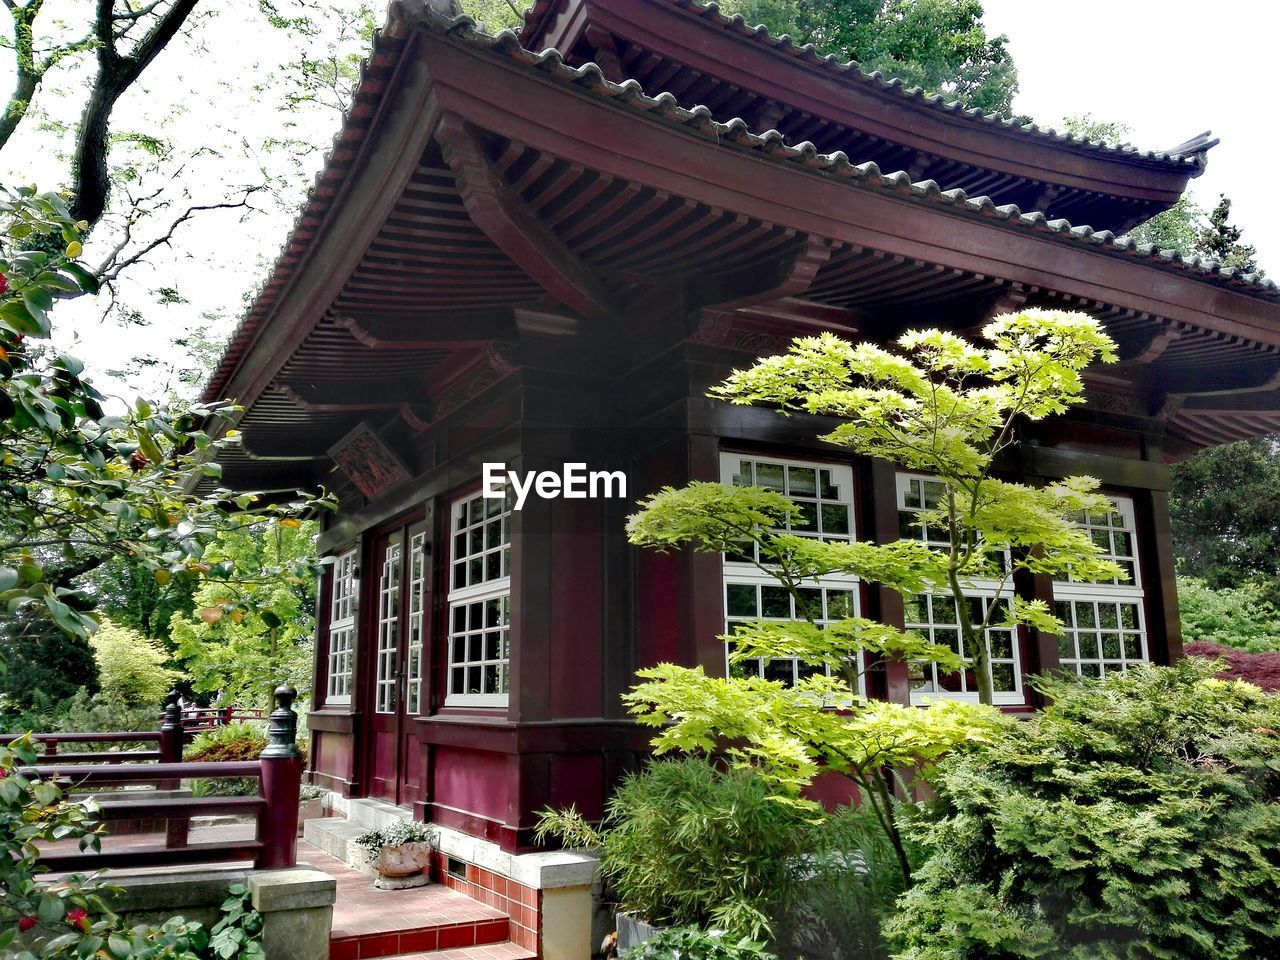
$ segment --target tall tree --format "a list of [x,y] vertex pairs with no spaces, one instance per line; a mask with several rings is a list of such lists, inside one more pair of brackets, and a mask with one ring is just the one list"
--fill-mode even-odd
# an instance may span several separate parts
[[1202,579],[1212,587],[1238,587],[1255,578],[1280,578],[1280,502],[1274,492],[1280,488],[1280,455],[1275,438],[1261,438],[1206,449],[1173,468],[1170,507],[1175,549],[1185,574]]
[[[138,82],[156,57],[175,38],[195,9],[199,0],[159,0],[137,3],[132,0],[95,0],[90,14],[81,17],[80,32],[69,39],[42,41],[38,30],[46,25],[39,17],[45,11],[44,0],[2,0],[12,23],[11,43],[16,83],[0,117],[0,150],[4,147],[28,113],[46,74],[80,54],[92,51],[96,63],[77,130],[69,187],[74,196],[71,210],[75,219],[96,225],[105,208],[110,185],[107,159],[111,144],[109,136],[111,116],[120,97]],[[54,33],[66,32],[61,23],[54,20]]]
[[1220,194],[1218,202],[1208,216],[1198,235],[1196,245],[1198,251],[1226,266],[1244,273],[1259,273],[1257,263],[1255,246],[1242,242],[1242,229],[1230,222],[1231,200],[1224,194]]
[[983,8],[980,0],[728,0],[720,5],[724,13],[767,26],[771,32],[788,34],[799,43],[812,43],[821,52],[857,62],[864,71],[876,71],[987,112],[1012,116],[1012,100],[1018,89],[1017,71],[1005,35],[989,36],[982,22]]

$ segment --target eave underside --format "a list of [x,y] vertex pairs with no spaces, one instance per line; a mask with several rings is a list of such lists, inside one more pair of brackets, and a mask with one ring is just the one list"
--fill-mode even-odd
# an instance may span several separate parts
[[[836,181],[802,166],[708,141],[520,65],[507,55],[418,27],[427,74],[396,84],[381,78],[366,118],[405,110],[388,95],[427,104],[415,163],[400,162],[398,182],[388,171],[395,149],[365,135],[324,215],[302,219],[309,233],[294,274],[267,287],[273,297],[224,381],[224,391],[244,402],[243,447],[223,455],[225,483],[240,488],[281,489],[331,480],[333,445],[360,423],[388,429],[407,444],[519,368],[522,355],[574,354],[596,359],[599,373],[619,377],[680,341],[711,343],[750,354],[781,350],[790,336],[826,329],[881,342],[912,326],[934,325],[971,333],[993,314],[1028,304],[1081,309],[1098,317],[1121,346],[1121,363],[1090,373],[1095,407],[1164,432],[1170,457],[1207,445],[1280,430],[1280,302],[1098,250],[1083,241],[1057,238],[877,188]],[[361,197],[366,181],[375,184],[387,203],[356,250],[323,224],[339,223],[344,196]],[[524,103],[517,112],[498,102],[518,81]]]
[[560,49],[570,64],[596,63],[612,81],[636,80],[649,95],[669,94],[685,107],[704,106],[721,122],[739,116],[756,130],[777,129],[792,145],[810,141],[822,153],[842,152],[855,162],[875,161],[883,170],[907,170],[913,180],[933,179],[944,189],[956,188],[1052,216],[1122,233],[1173,205],[1191,178],[1202,173],[1206,150],[1214,144],[1205,135],[1184,155],[1146,153],[1020,129],[1011,123],[948,108],[847,67],[800,55],[800,50],[741,25],[728,23],[714,10],[690,0],[565,0],[548,6],[538,25],[520,34],[527,45]]

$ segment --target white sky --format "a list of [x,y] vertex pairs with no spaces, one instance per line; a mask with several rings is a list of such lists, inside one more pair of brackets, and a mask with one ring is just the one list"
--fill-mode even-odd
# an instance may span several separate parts
[[[1223,140],[1212,150],[1206,174],[1191,184],[1194,197],[1208,209],[1224,191],[1233,199],[1233,219],[1258,249],[1261,264],[1280,277],[1280,146],[1272,103],[1280,41],[1280,5],[1266,0],[1220,0],[1209,6],[1197,0],[984,0],[989,33],[1007,33],[1022,83],[1014,108],[1045,126],[1057,126],[1064,115],[1085,112],[1132,127],[1128,140],[1141,149],[1166,149],[1208,128]],[[196,203],[222,197],[227,185],[251,179],[254,163],[281,164],[256,149],[264,137],[282,133],[272,99],[255,88],[281,59],[281,35],[252,27],[252,0],[217,0],[204,8],[212,15],[194,39],[170,46],[147,73],[145,87],[122,100],[117,120],[144,130],[160,116],[174,142],[189,149],[219,144],[222,156],[201,161],[186,184]],[[77,338],[76,351],[88,361],[101,386],[112,386],[102,372],[140,353],[174,355],[169,341],[186,333],[207,311],[222,316],[213,331],[225,335],[241,311],[244,294],[257,287],[283,241],[297,201],[289,192],[244,223],[235,215],[214,214],[185,230],[172,252],[161,252],[133,279],[134,295],[149,305],[148,288],[178,284],[191,302],[189,306],[147,306],[151,327],[124,331],[98,321],[99,310],[83,300],[62,308],[56,325]],[[317,164],[337,128],[336,113],[314,111],[297,117],[294,134],[319,147],[306,164]],[[7,153],[5,165],[25,179],[40,178],[40,158],[49,145],[34,131]],[[143,371],[131,384],[149,393],[160,388],[160,374]],[[73,91],[82,78],[68,76],[62,85]],[[83,0],[51,0],[67,10]],[[330,0],[338,7],[355,6],[355,0]],[[87,260],[97,258],[91,243]],[[10,82],[0,70],[0,86]]]
[[1271,0],[1048,0],[983,0],[988,34],[1006,33],[1019,72],[1020,90],[1014,107],[1043,125],[1055,125],[1066,114],[1089,112],[1099,119],[1126,122],[1132,129],[1127,139],[1139,149],[1167,149],[1209,128],[1223,141],[1210,152],[1206,173],[1191,183],[1190,192],[1204,208],[1212,208],[1223,191],[1232,199],[1232,221],[1245,228],[1245,240],[1257,246],[1259,264],[1273,276],[1280,274],[1280,138],[1276,124],[1275,88],[1280,54],[1280,5]]

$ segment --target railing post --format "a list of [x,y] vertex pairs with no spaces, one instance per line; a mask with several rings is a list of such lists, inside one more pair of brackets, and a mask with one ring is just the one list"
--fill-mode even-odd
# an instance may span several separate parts
[[[174,689],[166,696],[160,733],[159,749],[161,765],[182,762],[184,731],[179,691]],[[171,817],[166,819],[165,834],[165,844],[167,848],[179,848],[187,845],[189,837],[190,817]],[[156,788],[160,790],[178,790],[181,786],[181,779],[157,781]]]
[[[184,730],[179,690],[174,689],[166,696],[160,730],[159,750],[161,763],[177,763],[182,762]],[[175,789],[178,785],[177,781],[165,784],[164,789]]]
[[297,731],[297,717],[292,707],[297,695],[296,689],[289,685],[282,685],[274,691],[277,707],[270,715],[268,725],[268,744],[260,756],[262,793],[266,801],[266,808],[258,822],[258,838],[263,844],[257,864],[259,869],[279,869],[295,867],[302,759],[296,743]]

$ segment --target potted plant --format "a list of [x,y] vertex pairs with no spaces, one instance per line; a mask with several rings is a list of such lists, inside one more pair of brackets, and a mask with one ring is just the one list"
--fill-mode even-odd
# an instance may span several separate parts
[[304,826],[307,820],[321,818],[325,815],[324,806],[324,800],[328,793],[326,789],[310,784],[302,784],[300,789],[298,827],[298,836],[302,837]]
[[374,885],[383,888],[397,888],[422,885],[430,882],[428,870],[431,853],[435,846],[436,836],[434,828],[425,823],[417,821],[397,821],[389,826],[368,831],[356,838],[356,844],[365,851],[366,858],[378,875]]

